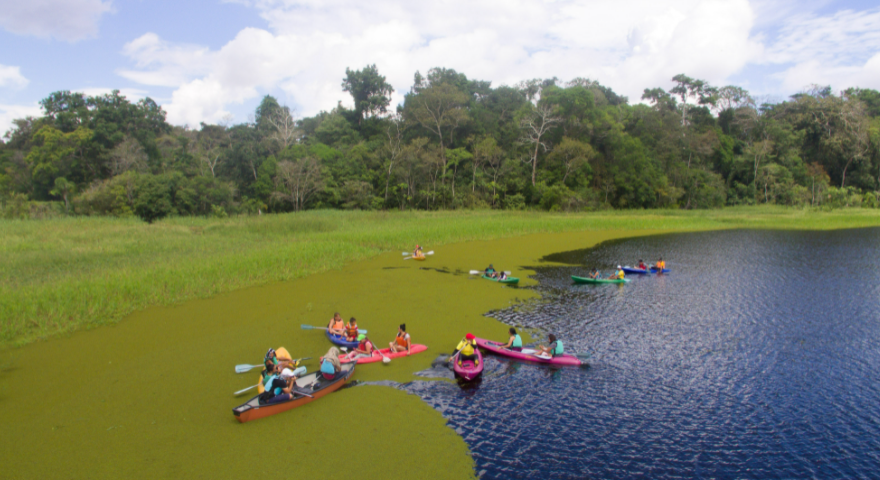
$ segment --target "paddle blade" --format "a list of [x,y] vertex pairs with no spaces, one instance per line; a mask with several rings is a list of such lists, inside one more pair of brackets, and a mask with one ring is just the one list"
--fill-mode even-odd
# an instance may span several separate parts
[[391,361],[392,360],[388,357],[383,357],[383,364],[389,364]]
[[252,389],[256,388],[259,385],[254,385],[249,387],[238,391],[234,393],[234,396],[240,395],[241,394]]
[[430,251],[425,254],[426,255],[433,255],[434,253],[434,251]]
[[358,329],[358,333],[361,334],[367,334],[368,332],[367,330],[363,329]]
[[412,256],[403,258],[403,260],[407,260],[413,258],[411,257]]
[[403,256],[410,255],[410,252],[402,252],[402,254]]
[[301,329],[315,329],[316,327],[309,325],[301,324]]
[[240,365],[236,365],[235,368],[235,372],[238,373],[244,373],[249,371],[255,368],[261,367],[263,365],[256,365],[242,364]]
[[483,272],[476,270],[470,270],[469,273],[471,275],[477,275]]

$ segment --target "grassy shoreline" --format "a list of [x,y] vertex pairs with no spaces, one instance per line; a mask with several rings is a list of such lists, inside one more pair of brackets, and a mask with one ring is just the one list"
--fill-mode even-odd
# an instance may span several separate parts
[[857,209],[828,212],[776,207],[746,207],[706,211],[619,211],[577,214],[487,211],[389,212],[314,211],[295,214],[213,219],[187,217],[166,220],[149,225],[134,219],[76,217],[42,221],[0,221],[0,250],[5,264],[0,280],[0,347],[15,347],[67,333],[117,322],[128,314],[152,306],[165,306],[254,286],[293,279],[340,268],[349,263],[379,256],[382,252],[410,250],[416,241],[430,249],[444,244],[515,237],[528,234],[610,230],[655,231],[683,231],[740,228],[829,229],[880,226],[880,210]]

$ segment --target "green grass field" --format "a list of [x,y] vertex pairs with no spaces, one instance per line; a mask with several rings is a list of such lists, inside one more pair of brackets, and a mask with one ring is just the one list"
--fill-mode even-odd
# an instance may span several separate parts
[[222,219],[176,218],[148,224],[135,219],[75,217],[41,221],[0,221],[0,257],[4,258],[0,279],[0,346],[18,346],[55,335],[116,322],[131,312],[151,306],[168,305],[195,298],[203,298],[246,287],[307,276],[390,251],[407,251],[419,242],[428,250],[446,244],[472,240],[489,240],[533,233],[596,230],[642,230],[675,231],[739,228],[835,229],[880,226],[880,210],[858,209],[824,212],[785,208],[750,207],[705,211],[615,211],[579,214],[487,211],[389,212],[311,211],[303,213]]

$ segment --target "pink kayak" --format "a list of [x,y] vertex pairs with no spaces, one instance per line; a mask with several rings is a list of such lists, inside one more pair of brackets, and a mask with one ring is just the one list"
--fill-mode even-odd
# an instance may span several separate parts
[[453,358],[453,369],[455,374],[467,381],[471,381],[477,377],[482,373],[484,365],[483,358],[478,347],[475,351],[477,358],[477,365],[472,359],[466,359],[462,361],[460,366],[457,358]]
[[525,348],[521,351],[516,351],[504,348],[501,343],[478,338],[476,340],[478,347],[482,348],[489,352],[499,355],[519,360],[551,365],[570,366],[578,366],[582,365],[582,361],[573,355],[565,354],[550,358],[542,358],[534,355],[535,350]]
[[[381,355],[374,350],[373,355],[369,357],[364,357],[358,358],[357,363],[360,364],[378,362],[383,360],[383,355],[392,359],[407,356],[407,352],[403,352],[391,353],[389,347],[384,349],[380,349]],[[428,349],[426,345],[418,344],[411,345],[411,355],[423,352]],[[349,360],[345,360],[347,355],[340,355],[339,358],[341,363],[349,363]]]

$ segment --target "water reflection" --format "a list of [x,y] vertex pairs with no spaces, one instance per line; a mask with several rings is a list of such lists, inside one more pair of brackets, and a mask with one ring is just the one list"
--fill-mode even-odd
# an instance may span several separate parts
[[[578,266],[535,269],[545,303],[491,314],[510,325],[558,335],[570,351],[594,352],[589,368],[553,369],[487,356],[482,380],[473,388],[447,382],[414,382],[404,387],[441,411],[470,446],[482,478],[667,478],[690,477],[749,478],[871,478],[880,465],[880,332],[880,229],[831,232],[728,231],[649,237],[610,243],[595,249],[555,254],[546,259]],[[637,276],[627,285],[574,285],[569,275],[663,256],[672,274]]]

